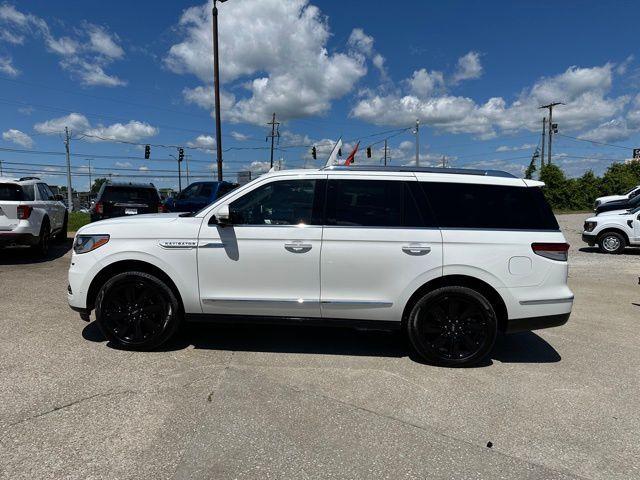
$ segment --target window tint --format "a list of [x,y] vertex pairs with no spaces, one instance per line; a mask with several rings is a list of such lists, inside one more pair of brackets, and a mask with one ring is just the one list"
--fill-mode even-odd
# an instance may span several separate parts
[[427,196],[440,228],[475,228],[525,230],[560,230],[557,222],[540,189],[535,188],[470,184],[460,184],[433,182],[423,182],[421,185]]
[[136,203],[151,204],[158,203],[159,199],[157,191],[155,189],[147,188],[141,188],[122,186],[107,186],[104,191],[101,200],[103,202],[126,203]]
[[200,184],[193,184],[195,185],[191,185],[184,190],[183,190],[179,196],[179,199],[190,199],[196,197],[200,188]]
[[53,195],[45,184],[39,183],[37,185],[40,195],[40,200],[45,201],[52,201],[53,199]]
[[20,201],[25,200],[23,193],[23,189],[18,184],[12,184],[0,183],[0,200],[11,201]]
[[35,187],[34,183],[29,185],[22,185],[23,197],[24,195],[24,201],[34,201],[35,199]]
[[285,225],[314,224],[312,219],[316,184],[316,180],[284,180],[269,183],[259,187],[236,200],[230,204],[230,212],[233,223],[248,225]]
[[430,217],[428,210],[424,212],[417,202],[410,182],[378,180],[330,180],[327,195],[327,202],[326,221],[327,225],[347,226],[386,227],[414,227],[431,226]]
[[211,198],[213,191],[213,186],[210,184],[203,184],[201,187],[199,194],[198,192],[198,197],[200,197],[204,200],[208,200]]

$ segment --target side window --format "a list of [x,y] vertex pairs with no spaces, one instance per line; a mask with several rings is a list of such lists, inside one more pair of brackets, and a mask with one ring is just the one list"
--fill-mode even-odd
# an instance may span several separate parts
[[43,201],[49,201],[53,200],[53,197],[49,195],[48,189],[45,184],[39,183],[37,186],[39,192],[40,200]]
[[208,184],[203,184],[198,195],[202,200],[207,201],[211,198],[213,191],[212,185]]
[[243,225],[282,225],[315,224],[313,216],[316,180],[283,180],[269,183],[261,186],[244,195],[230,204],[230,212],[233,223]]
[[522,187],[491,185],[425,182],[421,185],[434,212],[437,221],[441,228],[536,230],[560,230],[557,222],[540,189],[532,187]]
[[[383,180],[330,180],[327,195],[326,225],[365,227],[421,227],[434,225],[429,209],[422,200],[423,195],[416,182],[393,181]],[[416,199],[416,193],[421,197]]]
[[44,188],[48,196],[49,200],[55,200],[55,196],[48,185],[47,184],[43,184],[43,188]]
[[193,198],[197,196],[201,185],[197,184],[194,184],[183,190],[179,197],[179,199],[184,200],[188,200]]
[[35,187],[32,183],[31,185],[23,185],[22,188],[23,193],[25,202],[26,201],[34,201],[35,199]]

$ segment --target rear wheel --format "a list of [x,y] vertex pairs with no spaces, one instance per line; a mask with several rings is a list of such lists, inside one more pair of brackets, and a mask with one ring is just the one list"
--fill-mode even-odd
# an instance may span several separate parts
[[626,240],[622,234],[615,232],[606,232],[598,237],[598,242],[599,248],[603,253],[616,254],[622,253],[626,246]]
[[32,246],[33,251],[38,255],[43,257],[47,255],[49,251],[50,243],[50,237],[51,235],[49,219],[45,217],[42,222],[40,231],[37,243]]
[[96,299],[96,318],[99,326],[106,338],[122,348],[136,350],[151,350],[166,342],[177,330],[182,317],[178,300],[172,290],[163,281],[152,275],[141,272],[126,272],[114,276],[104,284]]
[[62,228],[58,233],[56,236],[56,241],[62,243],[66,241],[67,240],[68,230],[68,213],[65,213],[65,215]]
[[493,347],[497,333],[497,319],[493,307],[483,295],[473,289],[457,286],[448,286],[429,292],[419,299],[410,312],[407,324],[407,332],[410,340],[417,353],[430,363],[446,366],[467,366],[478,362],[486,357]]

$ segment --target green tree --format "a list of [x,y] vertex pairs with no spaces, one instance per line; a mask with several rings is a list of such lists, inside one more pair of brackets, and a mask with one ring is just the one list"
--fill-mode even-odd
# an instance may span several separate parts
[[545,164],[540,171],[540,181],[544,182],[546,186],[544,190],[544,194],[552,208],[557,209],[571,209],[571,183],[566,178],[563,171],[557,165],[551,164]]

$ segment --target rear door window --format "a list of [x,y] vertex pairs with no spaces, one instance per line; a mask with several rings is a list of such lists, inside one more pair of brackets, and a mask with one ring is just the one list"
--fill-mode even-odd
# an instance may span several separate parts
[[20,185],[7,183],[0,183],[0,201],[22,201],[26,200],[22,187]]
[[558,224],[540,188],[532,187],[430,182],[420,182],[434,213],[440,228],[524,230],[559,230]]

